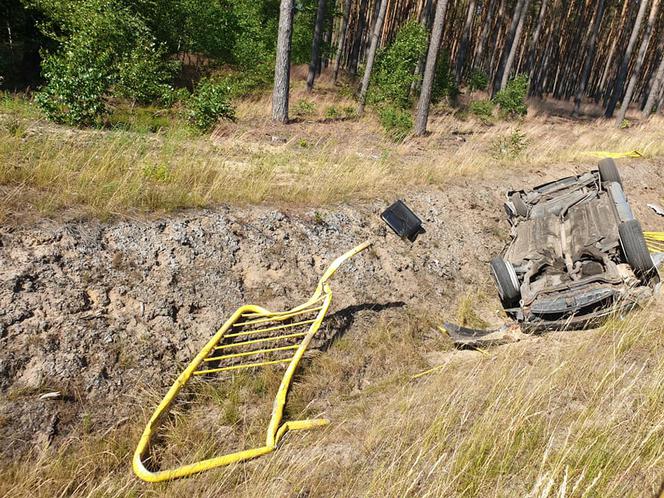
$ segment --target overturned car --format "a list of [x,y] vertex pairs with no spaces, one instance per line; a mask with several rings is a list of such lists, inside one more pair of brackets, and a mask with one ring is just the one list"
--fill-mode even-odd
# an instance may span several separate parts
[[589,327],[617,307],[628,308],[651,295],[660,278],[646,246],[640,223],[635,219],[626,197],[617,167],[612,159],[602,159],[597,170],[577,176],[565,178],[527,190],[509,192],[505,207],[511,228],[510,240],[500,255],[491,260],[490,266],[504,310],[529,331]]

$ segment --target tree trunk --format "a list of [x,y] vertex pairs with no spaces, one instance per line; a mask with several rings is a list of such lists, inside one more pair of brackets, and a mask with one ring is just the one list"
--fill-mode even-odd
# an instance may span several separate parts
[[505,40],[497,70],[494,76],[492,87],[492,96],[499,90],[502,83],[503,76],[509,55],[511,52],[517,29],[521,19],[521,14],[526,0],[518,0],[513,14],[511,23]]
[[642,68],[645,58],[650,40],[651,35],[653,31],[660,0],[653,0],[649,16],[641,45],[638,52],[636,62],[633,68],[631,77],[616,120],[616,126],[620,127],[624,119],[632,98],[634,90]]
[[272,104],[272,120],[287,124],[288,118],[289,81],[290,79],[290,60],[291,44],[292,26],[294,6],[294,0],[281,0],[276,55],[274,82]]
[[[425,0],[425,3],[423,7],[419,21],[423,26],[427,33],[430,32],[432,20],[431,14],[433,2],[432,0]],[[419,88],[420,84],[420,76],[422,73],[424,65],[424,56],[422,55],[418,60],[414,73],[415,77],[411,83],[410,92],[411,94],[415,94]]]
[[605,4],[605,0],[599,0],[599,2],[595,16],[591,34],[585,56],[584,64],[581,77],[576,91],[574,108],[572,114],[574,116],[578,116],[583,95],[587,85],[594,57],[597,38],[602,19],[604,14]]
[[636,20],[632,30],[627,48],[623,56],[621,64],[613,86],[613,90],[605,111],[605,118],[612,118],[618,101],[623,94],[624,86],[624,82],[627,75],[630,60],[641,26],[647,5],[648,0],[639,0],[640,4]]
[[519,15],[519,19],[516,31],[510,47],[501,80],[500,89],[502,90],[506,87],[512,68],[515,56],[516,50],[519,44],[522,31],[525,19],[527,16],[528,9],[530,4],[530,0],[525,0]]
[[368,3],[368,0],[360,0],[358,16],[358,26],[356,31],[354,34],[354,42],[351,51],[349,65],[349,70],[353,75],[357,75],[357,71],[359,62],[359,58],[362,45],[362,41],[365,28]]
[[457,86],[459,86],[463,75],[463,71],[472,29],[472,25],[475,11],[476,0],[469,0],[466,19],[464,24],[462,38],[457,56],[455,75],[455,81]]
[[658,68],[652,85],[645,105],[642,114],[643,118],[647,118],[651,113],[656,102],[658,96],[664,84],[664,53],[662,53],[660,63]]
[[372,36],[370,47],[367,56],[366,68],[364,73],[359,98],[358,113],[359,117],[363,115],[366,101],[366,97],[374,61],[384,21],[387,8],[388,0],[381,0],[380,9],[377,16]]
[[314,32],[312,42],[311,61],[309,67],[307,79],[307,90],[309,93],[313,90],[314,82],[317,73],[320,66],[320,45],[322,36],[324,19],[325,19],[325,0],[319,0],[318,3],[317,11],[314,28]]
[[535,68],[535,59],[538,48],[537,44],[538,42],[546,12],[547,0],[542,0],[539,14],[537,24],[532,36],[531,45],[528,57],[527,66],[529,73],[529,91],[533,84],[534,76],[536,71]]
[[495,12],[495,8],[498,3],[498,0],[489,0],[487,7],[486,17],[485,17],[479,42],[477,43],[473,59],[473,66],[479,65],[479,66],[483,71],[485,67],[482,59],[484,50],[487,42],[492,22]]
[[347,36],[348,26],[350,11],[352,0],[345,0],[343,15],[338,44],[336,53],[336,57],[334,69],[334,83],[337,83],[339,73],[342,56],[345,46]]
[[427,125],[429,109],[431,98],[437,57],[443,33],[444,23],[448,0],[438,0],[431,37],[429,45],[420,95],[418,103],[415,127],[415,134],[420,136],[425,134]]

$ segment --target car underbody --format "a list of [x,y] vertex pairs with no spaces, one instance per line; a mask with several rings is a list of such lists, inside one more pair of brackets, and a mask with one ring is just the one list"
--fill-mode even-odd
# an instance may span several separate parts
[[511,228],[511,239],[500,257],[493,259],[491,265],[505,311],[527,329],[531,331],[589,327],[617,309],[630,308],[651,296],[658,277],[646,248],[641,229],[628,204],[617,169],[612,160],[602,160],[599,170],[545,184],[528,191],[510,191],[505,206]]

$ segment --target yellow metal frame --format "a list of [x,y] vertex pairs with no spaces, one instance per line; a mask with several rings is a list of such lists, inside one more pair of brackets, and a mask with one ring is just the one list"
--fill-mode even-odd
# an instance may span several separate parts
[[[272,312],[257,305],[245,305],[237,309],[233,314],[213,336],[175,381],[150,418],[143,432],[133,456],[132,467],[138,477],[149,482],[159,482],[192,475],[206,470],[252,459],[272,452],[288,430],[309,429],[329,424],[328,419],[299,420],[282,422],[283,413],[287,395],[294,373],[302,357],[321,324],[331,304],[332,294],[328,281],[343,262],[371,246],[371,242],[365,242],[339,257],[330,265],[321,278],[313,295],[307,302],[284,312]],[[151,439],[159,424],[160,419],[168,412],[171,404],[181,390],[194,375],[203,375],[216,372],[278,364],[289,363],[287,367],[273,403],[272,415],[267,430],[265,446],[239,451],[166,470],[150,471],[145,467],[143,459],[149,448]],[[315,319],[305,322],[310,325],[306,333],[285,334],[263,340],[257,339],[233,344],[260,344],[269,340],[294,337],[303,337],[299,345],[276,348],[262,348],[254,351],[224,355],[222,351],[228,347],[220,344],[224,338],[242,336],[243,332],[226,334],[235,327],[250,324],[255,324],[286,320],[308,312],[318,311]],[[288,349],[296,349],[294,355],[288,359],[261,362],[200,370],[197,369],[207,361],[244,356]],[[271,329],[287,331],[289,324]],[[214,352],[215,356],[209,357]]]
[[644,235],[648,249],[652,253],[664,252],[664,232],[644,232]]

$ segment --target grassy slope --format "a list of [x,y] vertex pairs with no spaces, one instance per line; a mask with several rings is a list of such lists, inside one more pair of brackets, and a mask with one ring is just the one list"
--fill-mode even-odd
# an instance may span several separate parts
[[[333,423],[328,429],[290,434],[277,452],[256,461],[163,485],[145,485],[130,475],[129,460],[143,420],[132,421],[108,434],[83,436],[57,451],[47,450],[41,456],[5,465],[0,472],[0,492],[13,496],[43,495],[120,496],[143,494],[165,496],[255,495],[257,489],[269,496],[598,496],[655,496],[664,476],[664,329],[661,310],[656,304],[627,321],[612,321],[602,329],[585,333],[554,334],[483,352],[447,353],[437,371],[413,381],[410,376],[419,368],[413,349],[413,330],[389,324],[365,335],[346,338],[309,364],[292,393],[295,406],[314,393],[331,404],[328,413]],[[194,437],[181,436],[168,444],[185,446],[188,439],[192,453],[198,451],[219,436],[213,423]],[[361,389],[351,387],[361,367],[372,373]]]
[[0,192],[6,197],[0,208],[0,217],[20,219],[25,214],[53,216],[64,211],[101,217],[137,211],[167,211],[179,208],[211,206],[220,203],[288,203],[318,205],[379,196],[421,185],[441,185],[455,175],[510,175],[552,164],[588,162],[587,152],[600,150],[627,151],[638,149],[648,158],[664,154],[664,120],[660,116],[626,130],[616,130],[611,123],[599,121],[586,122],[534,116],[521,123],[504,122],[488,127],[471,118],[462,122],[449,115],[434,116],[431,123],[432,136],[395,145],[385,138],[371,115],[360,120],[324,120],[327,108],[349,103],[334,94],[318,98],[317,115],[284,127],[270,124],[265,118],[269,105],[266,100],[240,104],[238,125],[222,125],[211,138],[194,136],[178,121],[159,134],[147,133],[148,125],[134,126],[135,131],[76,131],[47,124],[37,118],[34,109],[6,98],[0,108]]

